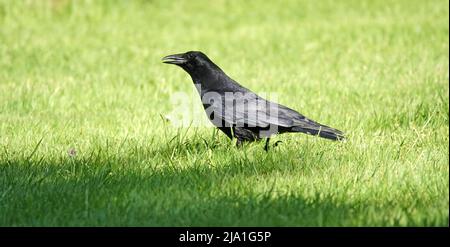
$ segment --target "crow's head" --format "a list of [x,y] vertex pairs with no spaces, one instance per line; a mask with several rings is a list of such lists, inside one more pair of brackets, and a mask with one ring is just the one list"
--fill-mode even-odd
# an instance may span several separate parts
[[199,51],[190,51],[188,52],[179,54],[169,55],[162,58],[163,63],[172,64],[178,65],[191,75],[201,74],[206,72],[210,70],[214,70],[219,69],[205,54]]

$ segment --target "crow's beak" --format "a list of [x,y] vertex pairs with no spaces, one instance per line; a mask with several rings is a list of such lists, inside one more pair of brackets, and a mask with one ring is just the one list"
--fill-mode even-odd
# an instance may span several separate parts
[[183,64],[187,62],[187,60],[188,59],[184,58],[184,54],[175,54],[173,55],[169,55],[162,58],[163,63],[179,65]]

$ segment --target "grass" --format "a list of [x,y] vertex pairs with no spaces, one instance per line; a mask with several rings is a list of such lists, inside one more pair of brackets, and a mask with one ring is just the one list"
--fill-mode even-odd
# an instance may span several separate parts
[[[448,1],[286,1],[277,5],[268,1],[61,1],[0,1],[0,226],[375,226],[448,226],[449,214],[449,8]],[[181,69],[160,63],[161,56],[190,50],[200,50],[206,53],[233,78],[255,91],[277,93],[280,103],[287,105],[322,123],[344,130],[349,135],[346,142],[338,143],[299,134],[285,134],[274,138],[284,142],[268,153],[263,151],[263,143],[256,143],[237,149],[226,137],[209,126],[199,127],[178,127],[165,118],[174,108],[170,97],[180,91],[197,98],[190,77]],[[192,106],[201,120],[206,118],[198,101]]]

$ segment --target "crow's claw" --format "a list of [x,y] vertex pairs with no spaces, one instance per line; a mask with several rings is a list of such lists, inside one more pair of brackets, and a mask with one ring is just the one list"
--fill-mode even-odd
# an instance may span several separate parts
[[277,147],[279,143],[282,143],[284,141],[279,141],[281,140],[277,141],[273,144],[273,147]]

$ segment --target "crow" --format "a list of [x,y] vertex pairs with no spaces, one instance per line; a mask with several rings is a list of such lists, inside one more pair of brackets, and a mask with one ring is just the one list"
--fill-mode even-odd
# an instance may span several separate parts
[[227,75],[203,53],[199,51],[188,51],[190,52],[165,56],[162,60],[164,63],[177,65],[186,71],[191,77],[199,93],[206,113],[211,122],[231,139],[237,138],[236,146],[241,146],[243,142],[247,142],[258,141],[266,137],[265,150],[269,150],[269,139],[275,134],[279,134],[287,132],[299,132],[317,136],[332,140],[340,140],[344,139],[344,135],[341,131],[319,123],[308,118],[296,111],[285,106],[266,100],[238,83]]

